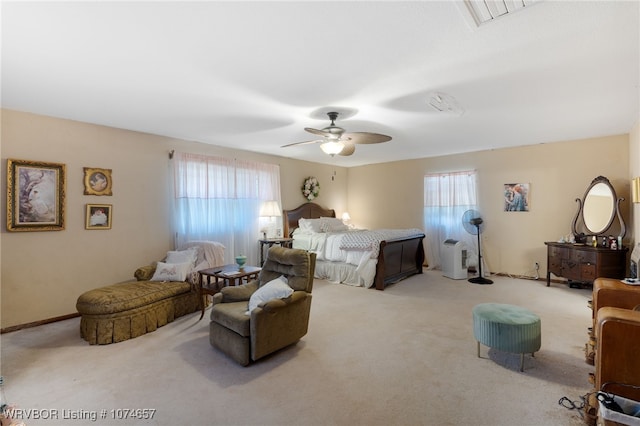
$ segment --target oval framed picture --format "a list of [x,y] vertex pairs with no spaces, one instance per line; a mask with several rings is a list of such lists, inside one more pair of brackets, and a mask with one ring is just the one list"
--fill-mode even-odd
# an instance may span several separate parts
[[99,195],[112,196],[112,184],[111,169],[91,168],[84,167],[84,195]]

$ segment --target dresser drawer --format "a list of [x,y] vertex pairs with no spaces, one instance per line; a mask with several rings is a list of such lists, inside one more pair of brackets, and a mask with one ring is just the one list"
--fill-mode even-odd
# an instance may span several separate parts
[[567,258],[570,256],[570,251],[563,247],[558,247],[550,246],[548,249],[548,255],[549,257],[553,257],[558,259]]
[[562,276],[570,280],[574,280],[579,281],[581,280],[582,272],[581,267],[582,265],[574,260],[564,259],[562,262]]
[[592,251],[580,250],[575,250],[571,252],[570,257],[573,260],[580,263],[597,263],[597,252]]
[[581,281],[592,281],[596,279],[597,278],[596,273],[596,264],[594,263],[582,263],[580,267],[581,271]]

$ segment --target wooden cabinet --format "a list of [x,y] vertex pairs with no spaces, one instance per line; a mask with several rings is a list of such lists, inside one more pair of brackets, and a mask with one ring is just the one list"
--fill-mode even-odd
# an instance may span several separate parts
[[605,247],[593,247],[585,245],[576,245],[568,243],[545,242],[548,248],[547,271],[547,286],[550,285],[551,273],[557,276],[566,278],[571,286],[574,283],[592,283],[597,277],[616,278],[620,279],[625,277],[626,267],[626,254],[628,249],[613,250]]
[[[640,349],[640,286],[628,285],[617,279],[597,278],[593,284],[592,312],[593,326],[589,328],[589,339],[586,345],[586,362],[595,366],[595,373],[590,374],[589,380],[595,387],[585,402],[585,420],[587,424],[595,424],[594,418],[598,412],[598,402],[595,397],[596,391],[602,390],[640,402],[640,364],[636,361]],[[621,424],[606,422],[596,423],[606,425]]]
[[613,307],[603,307],[596,314],[596,327],[597,349],[595,359],[596,390],[604,390],[629,399],[640,401],[640,364],[637,359],[640,351],[640,311],[631,310]]

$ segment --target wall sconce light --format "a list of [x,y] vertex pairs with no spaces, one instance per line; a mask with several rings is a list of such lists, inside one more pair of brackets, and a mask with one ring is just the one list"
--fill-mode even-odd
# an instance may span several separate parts
[[632,179],[631,192],[633,193],[631,194],[633,203],[640,203],[640,177],[636,177]]

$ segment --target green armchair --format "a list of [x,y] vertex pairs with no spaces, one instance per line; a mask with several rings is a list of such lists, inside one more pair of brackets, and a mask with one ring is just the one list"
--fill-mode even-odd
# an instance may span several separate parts
[[[210,344],[243,366],[296,342],[307,334],[316,259],[316,254],[301,250],[274,246],[270,248],[258,279],[240,286],[223,288],[220,292],[214,295],[210,326]],[[249,304],[258,306],[248,311]],[[286,285],[279,277],[286,277]]]

